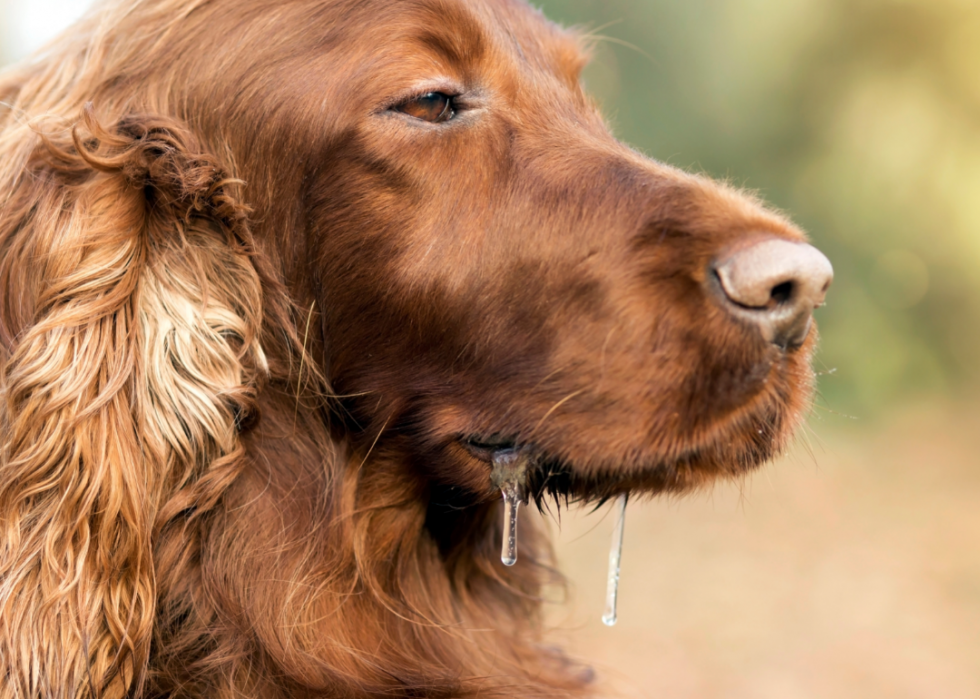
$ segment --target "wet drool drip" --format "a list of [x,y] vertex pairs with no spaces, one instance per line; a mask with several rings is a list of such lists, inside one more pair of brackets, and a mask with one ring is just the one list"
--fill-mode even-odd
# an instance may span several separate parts
[[512,483],[505,483],[501,489],[504,502],[504,526],[501,551],[501,560],[504,565],[511,566],[517,562],[517,535],[518,513],[520,502],[518,488]]
[[628,495],[622,494],[617,499],[616,504],[617,518],[614,527],[609,558],[609,565],[607,577],[606,607],[602,619],[603,623],[610,627],[617,623],[617,606],[625,517]]
[[493,466],[491,474],[491,484],[500,490],[504,501],[504,510],[503,533],[501,551],[501,560],[504,565],[511,566],[517,562],[517,536],[518,512],[520,504],[527,501],[524,486],[529,458],[525,453],[518,449],[501,449],[494,453],[492,458]]

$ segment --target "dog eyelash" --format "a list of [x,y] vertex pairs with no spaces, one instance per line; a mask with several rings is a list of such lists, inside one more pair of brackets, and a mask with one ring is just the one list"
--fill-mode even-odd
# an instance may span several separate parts
[[393,107],[394,110],[430,123],[441,123],[451,120],[456,116],[458,109],[457,96],[435,91],[413,97]]

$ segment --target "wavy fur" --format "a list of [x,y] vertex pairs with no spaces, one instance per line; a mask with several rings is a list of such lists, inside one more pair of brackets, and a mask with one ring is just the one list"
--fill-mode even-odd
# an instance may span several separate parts
[[11,696],[120,696],[144,683],[156,610],[157,572],[154,565],[153,536],[172,527],[179,516],[184,528],[209,512],[241,468],[243,451],[235,423],[254,409],[256,386],[268,369],[258,339],[262,322],[261,283],[249,259],[249,236],[233,192],[236,187],[211,160],[197,155],[182,128],[165,120],[130,118],[105,132],[88,113],[85,133],[76,128],[67,144],[46,135],[25,169],[24,186],[6,203],[0,236],[6,250],[0,269],[9,289],[35,289],[30,309],[17,308],[16,325],[3,323],[10,350],[2,379],[4,436],[0,474],[0,509],[4,514],[4,550],[0,561],[3,676]]

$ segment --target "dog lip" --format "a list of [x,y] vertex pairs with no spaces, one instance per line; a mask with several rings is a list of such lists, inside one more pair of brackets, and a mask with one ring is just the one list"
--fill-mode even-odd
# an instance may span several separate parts
[[519,449],[516,439],[495,433],[488,436],[480,435],[470,435],[457,438],[458,443],[475,458],[490,463],[497,452]]

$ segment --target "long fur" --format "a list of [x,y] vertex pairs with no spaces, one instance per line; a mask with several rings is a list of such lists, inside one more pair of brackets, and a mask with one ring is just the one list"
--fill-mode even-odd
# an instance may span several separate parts
[[236,187],[211,160],[196,153],[193,141],[180,126],[157,119],[128,119],[109,132],[100,128],[91,114],[62,141],[45,134],[21,173],[22,185],[6,203],[0,236],[5,246],[0,269],[5,288],[22,293],[8,299],[2,333],[11,351],[4,361],[2,418],[3,430],[0,507],[3,513],[2,600],[3,675],[12,696],[56,696],[66,692],[116,697],[144,684],[154,623],[159,572],[154,563],[154,542],[172,530],[193,531],[195,519],[206,517],[242,468],[243,449],[235,425],[254,411],[257,386],[269,372],[259,337],[262,331],[262,281],[250,261],[250,237]]

